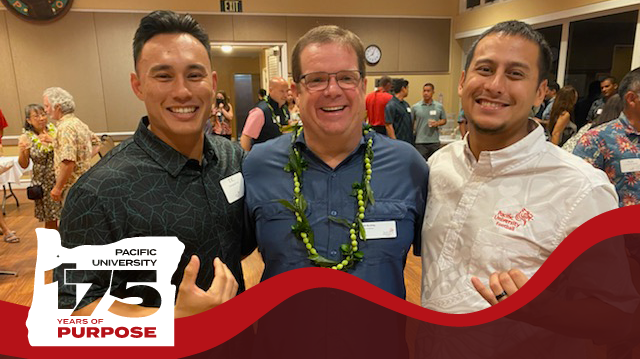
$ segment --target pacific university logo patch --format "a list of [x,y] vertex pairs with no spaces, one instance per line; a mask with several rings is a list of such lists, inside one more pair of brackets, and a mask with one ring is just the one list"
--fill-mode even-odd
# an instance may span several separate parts
[[495,221],[495,225],[498,227],[507,229],[513,231],[518,228],[526,226],[527,223],[533,220],[534,217],[532,213],[525,208],[524,208],[516,214],[506,213],[500,210],[499,210],[497,214],[493,217]]

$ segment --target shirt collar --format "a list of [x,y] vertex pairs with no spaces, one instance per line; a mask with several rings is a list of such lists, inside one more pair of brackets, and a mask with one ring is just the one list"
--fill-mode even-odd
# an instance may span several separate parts
[[[359,142],[355,149],[343,160],[341,164],[336,167],[336,169],[346,162],[352,157],[362,148],[366,147],[366,143],[369,139],[374,137],[376,132],[372,129],[369,129],[368,133],[360,138]],[[294,143],[297,148],[301,150],[306,150],[317,158],[309,148],[306,144],[306,141],[304,137],[304,129],[295,139]],[[293,135],[295,137],[295,131]],[[375,144],[375,138],[374,141]]]
[[70,119],[75,117],[75,114],[73,113],[69,113],[64,115],[57,121],[58,124],[65,121],[65,120]]
[[477,174],[487,176],[495,176],[507,171],[520,165],[541,153],[546,151],[546,140],[543,128],[539,124],[535,123],[536,128],[519,141],[505,148],[494,151],[482,151],[477,162],[468,145],[468,136],[465,136],[464,147],[464,152],[467,164],[474,169]]
[[430,103],[426,103],[423,98],[421,101],[420,99],[420,104],[423,105],[427,106],[432,105],[434,105],[434,100],[432,99]]
[[268,100],[267,102],[275,109],[279,109],[283,107],[284,107],[284,103],[283,106],[281,106],[274,100],[269,96],[267,96]]
[[623,126],[626,133],[634,134],[636,135],[640,135],[640,132],[635,129],[635,127],[633,127],[624,113],[622,111],[618,119]]
[[[194,160],[188,158],[164,142],[148,129],[149,123],[148,117],[144,116],[140,122],[137,130],[134,135],[134,140],[140,147],[144,151],[157,163],[162,167],[173,177],[177,177],[184,167],[188,165],[190,168],[194,168]],[[209,138],[205,135],[201,168],[205,168],[208,163],[215,161],[216,157],[214,146]]]

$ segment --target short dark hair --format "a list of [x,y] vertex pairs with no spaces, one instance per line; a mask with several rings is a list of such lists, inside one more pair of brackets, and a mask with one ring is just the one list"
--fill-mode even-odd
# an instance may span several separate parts
[[145,43],[155,36],[161,34],[178,34],[183,33],[190,34],[200,42],[206,49],[209,59],[211,59],[211,49],[208,35],[205,31],[189,14],[179,15],[172,11],[164,10],[156,10],[142,18],[134,36],[133,44],[134,66],[137,67],[138,60],[143,47]]
[[399,93],[402,89],[403,87],[407,87],[409,83],[408,81],[402,78],[396,78],[398,79],[393,79],[392,84],[392,89],[394,93]]
[[608,76],[604,78],[599,82],[601,83],[608,80],[613,84],[618,84],[617,80],[614,76],[608,75]]
[[383,76],[380,78],[379,85],[379,86],[384,87],[391,83],[392,81],[392,79],[388,76]]
[[265,89],[261,88],[260,88],[258,92],[258,94],[259,96],[264,98],[267,94],[267,91]]
[[549,80],[547,85],[550,90],[554,90],[554,91],[558,92],[560,88],[558,83],[557,82],[553,80]]
[[487,36],[492,34],[501,33],[512,36],[519,36],[538,45],[539,51],[538,65],[539,73],[538,83],[540,83],[547,78],[550,70],[552,56],[550,48],[543,35],[536,31],[529,25],[523,22],[514,20],[499,23],[482,33],[480,36],[472,45],[466,60],[465,67],[465,72],[467,71],[474,56],[475,50],[479,42]]
[[423,86],[423,90],[424,88],[424,87],[429,86],[433,89],[431,90],[435,90],[435,86],[431,83],[425,83]]
[[626,93],[630,91],[632,92],[636,92],[640,91],[640,67],[633,70],[626,74],[620,83],[618,92],[622,98],[624,103],[624,107],[627,108],[627,103],[624,99]]
[[299,83],[301,79],[302,74],[300,57],[303,50],[308,46],[312,44],[322,44],[337,43],[348,47],[352,49],[356,55],[358,68],[362,78],[366,77],[365,57],[364,52],[364,46],[359,37],[352,32],[334,25],[322,25],[314,28],[310,30],[297,41],[292,53],[292,76],[295,83]]
[[30,104],[25,107],[24,112],[25,110],[25,119],[24,128],[27,132],[28,131],[36,132],[34,127],[26,120],[29,119],[29,118],[32,111],[39,112],[45,112],[45,110],[43,106],[39,104]]

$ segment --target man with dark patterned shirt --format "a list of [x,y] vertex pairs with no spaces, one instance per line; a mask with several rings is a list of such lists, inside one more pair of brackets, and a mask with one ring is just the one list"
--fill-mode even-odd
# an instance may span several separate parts
[[408,95],[408,81],[403,79],[393,79],[393,86],[394,96],[390,99],[385,108],[385,118],[387,134],[390,138],[401,140],[411,144],[414,144],[413,135],[413,130],[411,108],[409,104],[404,100]]
[[[178,286],[175,317],[192,315],[214,307],[230,299],[244,289],[242,269],[243,193],[231,197],[222,191],[228,177],[243,181],[240,173],[243,151],[227,140],[217,136],[204,136],[204,125],[210,114],[217,78],[210,65],[210,47],[207,33],[188,15],[178,15],[169,11],[155,11],[142,19],[134,39],[134,54],[135,72],[131,74],[131,85],[136,96],[145,103],[148,115],[143,117],[134,136],[120,144],[80,179],[72,189],[62,214],[61,235],[63,246],[70,248],[82,245],[105,245],[127,238],[142,236],[176,236],[186,247],[170,283]],[[143,289],[126,288],[127,282],[140,282],[144,275],[114,275],[112,279],[97,272],[87,279],[94,284],[81,301],[74,313],[82,315],[94,309],[105,289],[111,287],[111,294],[118,297],[138,296],[144,300],[139,307],[115,302],[110,311],[123,316],[148,315],[160,305],[160,297]],[[72,307],[76,293],[66,288],[59,298],[60,306]],[[63,271],[55,271],[56,280],[63,281]]]

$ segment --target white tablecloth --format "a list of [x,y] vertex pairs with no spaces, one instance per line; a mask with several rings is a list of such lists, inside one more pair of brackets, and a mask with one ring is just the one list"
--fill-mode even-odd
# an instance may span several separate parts
[[0,157],[0,185],[6,185],[9,183],[19,183],[21,178],[23,174],[32,170],[32,161],[29,162],[27,169],[23,169],[18,162],[18,156],[10,156],[4,157]]

